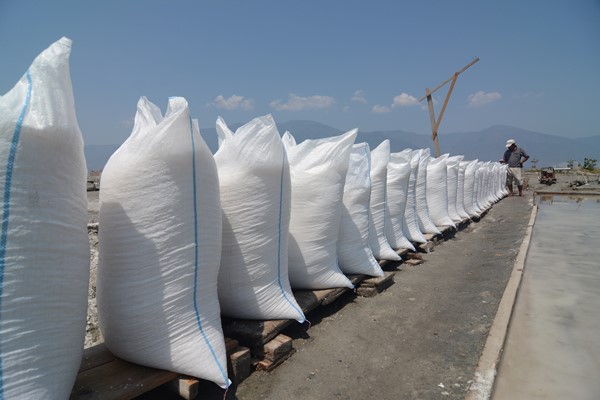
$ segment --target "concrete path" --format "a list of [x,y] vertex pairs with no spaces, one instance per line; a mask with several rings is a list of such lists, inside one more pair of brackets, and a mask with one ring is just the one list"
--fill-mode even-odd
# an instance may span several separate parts
[[528,197],[508,197],[493,206],[480,222],[473,223],[450,240],[436,247],[433,253],[424,255],[426,263],[416,266],[401,265],[393,286],[374,298],[349,297],[308,317],[314,325],[309,329],[298,325],[285,333],[293,337],[297,353],[271,373],[255,372],[237,388],[232,388],[226,397],[240,400],[272,399],[464,399],[509,277],[529,220],[532,205],[531,192]]

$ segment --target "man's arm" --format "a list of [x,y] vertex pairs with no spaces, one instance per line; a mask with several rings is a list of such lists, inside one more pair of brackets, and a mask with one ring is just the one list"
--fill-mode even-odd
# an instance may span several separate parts
[[529,155],[525,149],[521,148],[519,148],[519,149],[520,154],[519,163],[521,166],[522,167],[525,162],[529,159]]

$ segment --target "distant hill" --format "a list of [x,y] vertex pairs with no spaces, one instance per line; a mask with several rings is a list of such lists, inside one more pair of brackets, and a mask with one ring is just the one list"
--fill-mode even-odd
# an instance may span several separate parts
[[[568,160],[575,160],[582,164],[585,157],[590,157],[600,161],[600,136],[581,138],[565,138],[503,125],[496,125],[480,131],[440,134],[439,139],[441,152],[456,155],[464,155],[467,160],[478,159],[484,161],[497,161],[502,157],[506,140],[512,138],[530,154],[531,159],[538,159],[537,167],[565,165]],[[429,134],[419,134],[398,130],[390,131],[359,132],[356,142],[367,142],[372,149],[386,139],[390,140],[392,153],[407,148],[430,148],[433,155],[433,144]],[[342,134],[344,131],[314,121],[297,120],[276,124],[281,135],[287,130],[300,142],[307,139],[314,139]],[[85,145],[85,152],[89,171],[102,169],[112,154],[120,145]],[[218,142],[215,128],[201,128],[200,133],[213,153],[218,149]],[[234,132],[241,124],[229,125]]]

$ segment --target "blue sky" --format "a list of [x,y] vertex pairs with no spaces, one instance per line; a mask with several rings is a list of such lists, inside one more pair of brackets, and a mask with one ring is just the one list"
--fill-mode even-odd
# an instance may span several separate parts
[[[426,103],[417,103],[427,87],[434,88],[477,56],[481,60],[459,77],[440,128],[440,133],[481,130],[497,123],[564,137],[600,135],[597,118],[600,92],[600,0],[406,1],[356,1],[350,0],[258,1],[164,1],[0,0],[0,94],[9,91],[25,72],[36,55],[64,35],[72,39],[71,72],[79,123],[86,144],[121,144],[130,133],[138,99],[144,95],[164,110],[169,96],[184,96],[201,127],[213,127],[219,114],[230,124],[271,113],[278,122],[308,118],[343,130],[357,127],[360,131],[392,130],[431,133]],[[434,94],[438,114],[449,84]]]

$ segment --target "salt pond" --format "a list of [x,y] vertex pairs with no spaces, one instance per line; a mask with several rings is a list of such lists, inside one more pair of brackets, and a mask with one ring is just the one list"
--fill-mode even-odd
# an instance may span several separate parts
[[496,382],[493,400],[512,399],[600,399],[600,196],[589,196],[545,195],[537,198],[538,212],[524,269],[522,282],[513,314],[502,361]]

